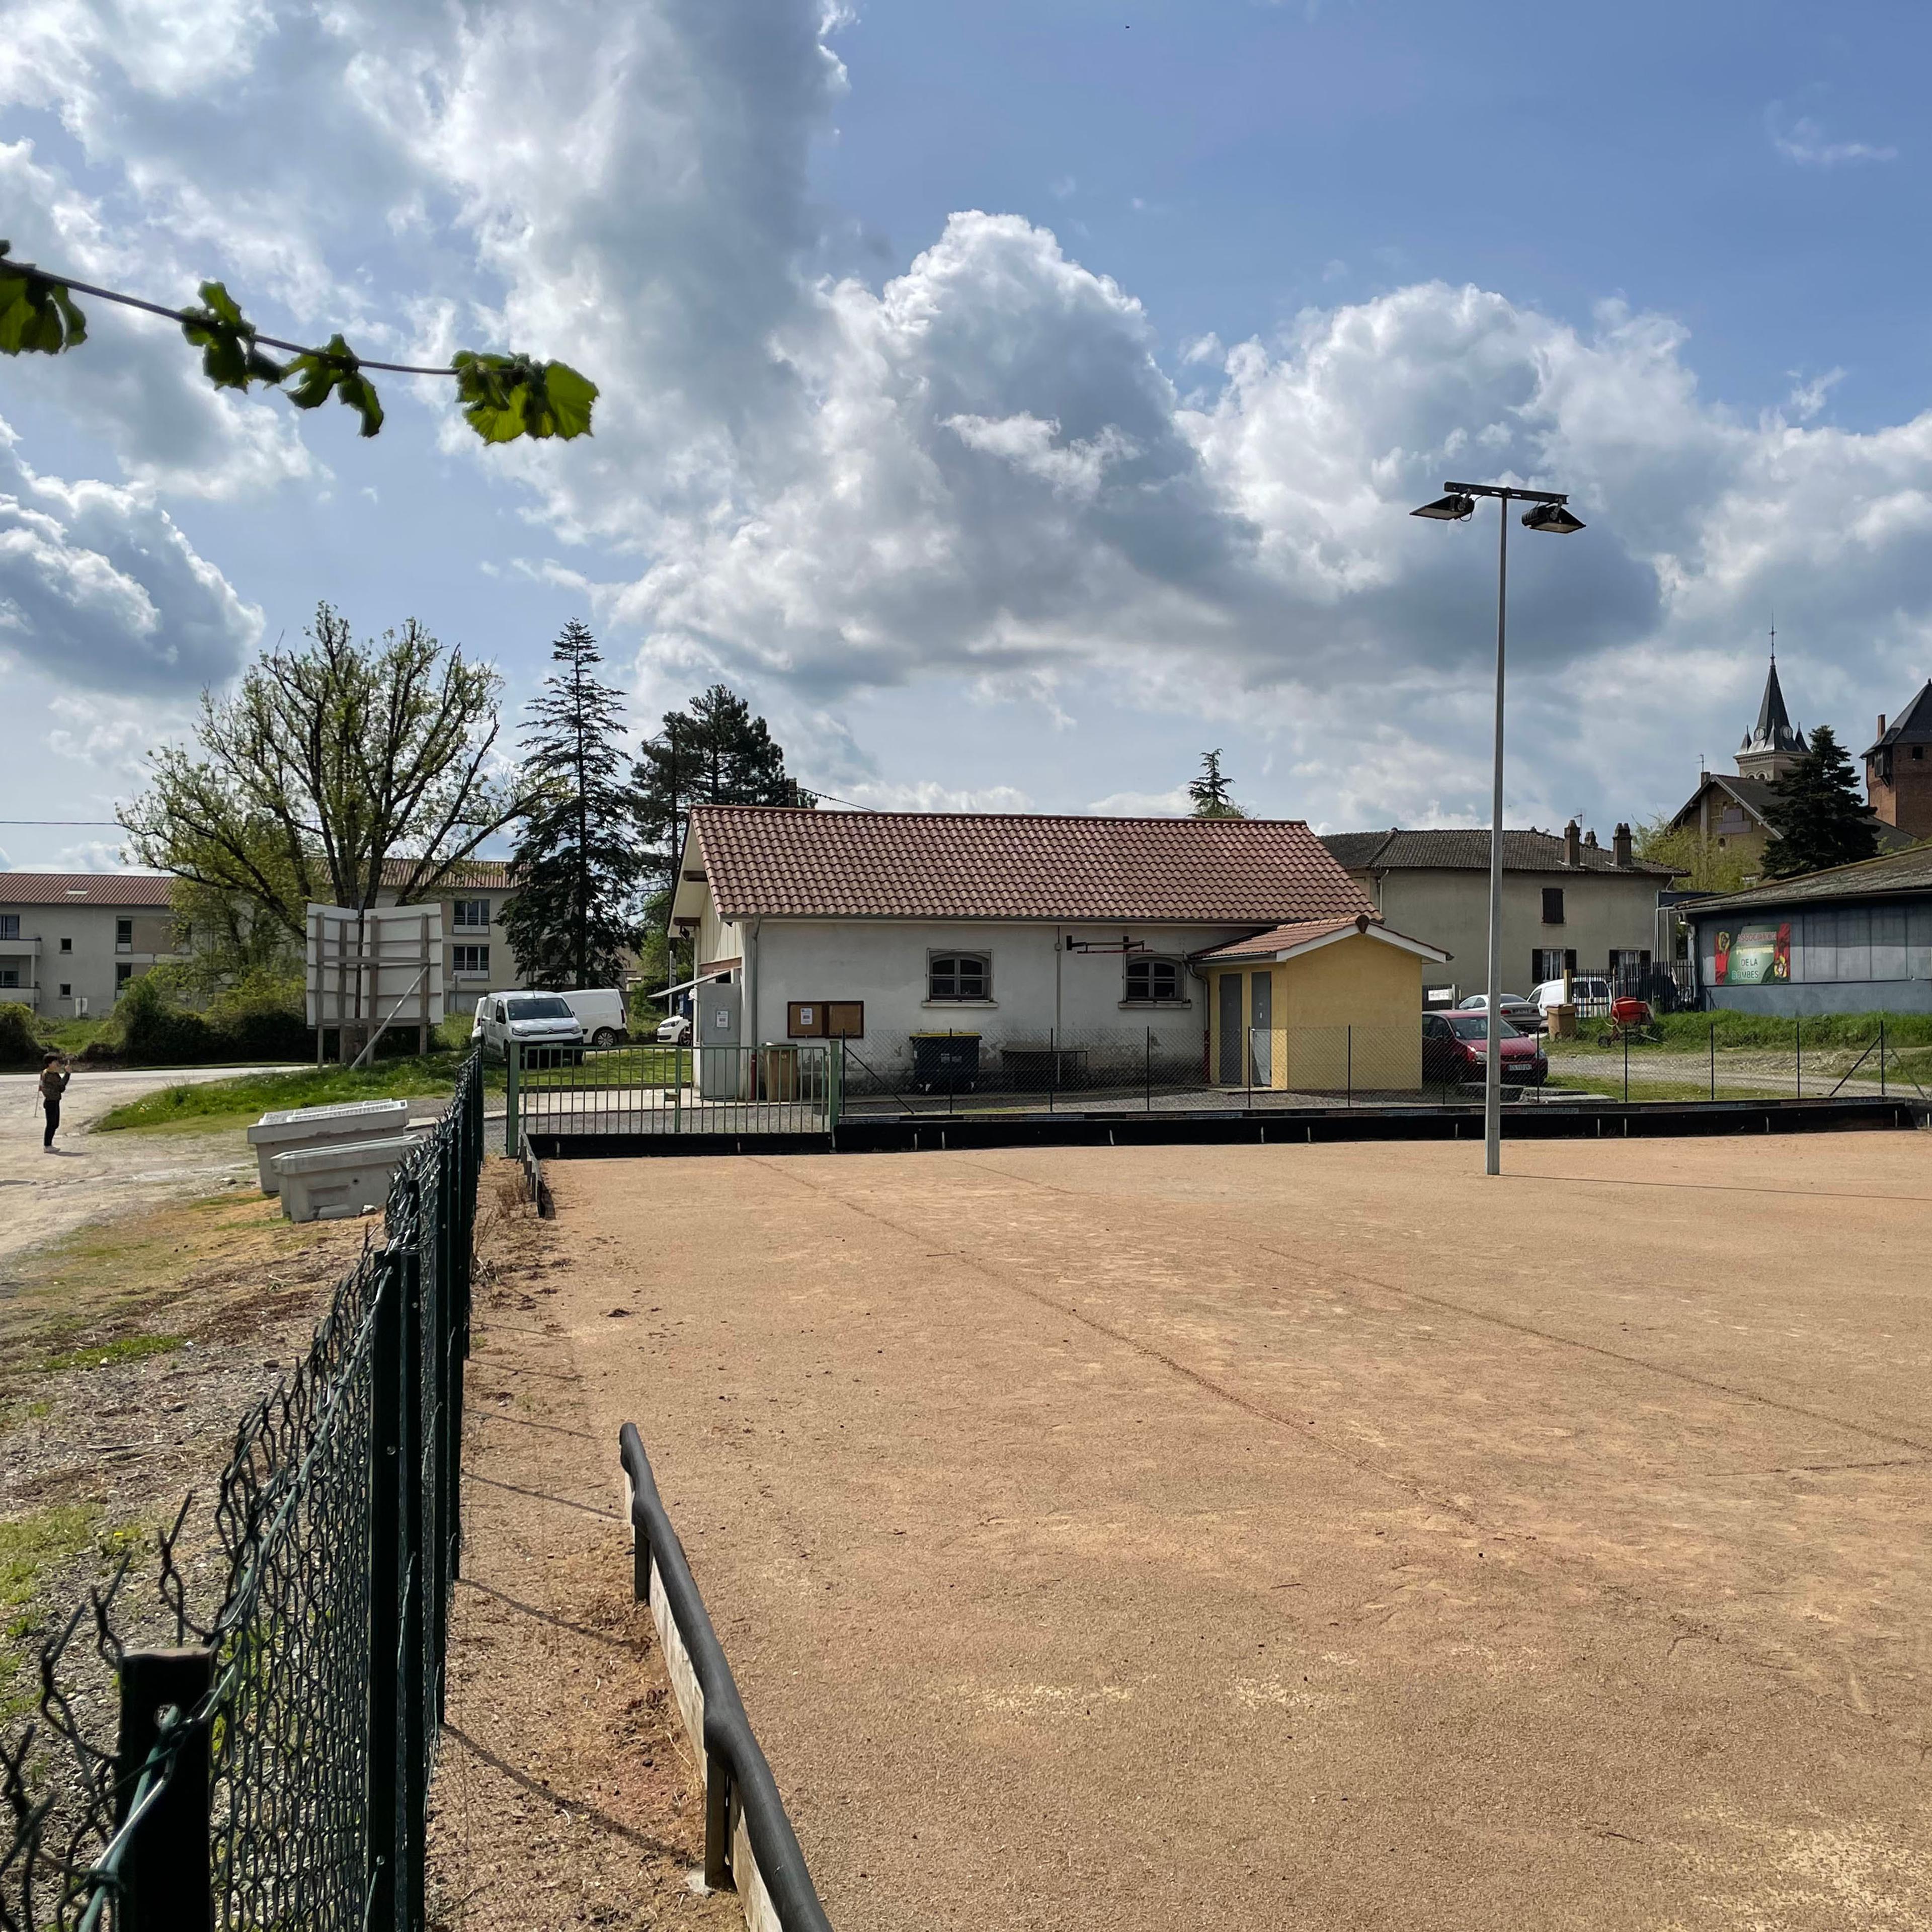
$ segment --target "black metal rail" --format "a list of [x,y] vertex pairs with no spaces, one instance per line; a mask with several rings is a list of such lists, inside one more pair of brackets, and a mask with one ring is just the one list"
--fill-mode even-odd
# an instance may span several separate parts
[[733,1870],[734,1824],[742,1816],[760,1882],[785,1932],[830,1932],[770,1766],[757,1741],[723,1652],[661,1498],[636,1424],[626,1422],[620,1433],[620,1460],[630,1486],[629,1516],[634,1537],[634,1588],[638,1601],[650,1602],[652,1576],[685,1648],[704,1702],[702,1748],[705,1781],[705,1875],[707,1885],[746,1890],[745,1875]]

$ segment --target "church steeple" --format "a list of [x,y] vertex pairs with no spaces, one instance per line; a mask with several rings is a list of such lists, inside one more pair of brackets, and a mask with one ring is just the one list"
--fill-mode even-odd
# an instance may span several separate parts
[[1771,633],[1771,656],[1768,675],[1755,725],[1742,739],[1736,760],[1737,772],[1742,776],[1771,780],[1790,770],[1808,748],[1804,734],[1792,724],[1787,712],[1779,680],[1775,657],[1775,628]]

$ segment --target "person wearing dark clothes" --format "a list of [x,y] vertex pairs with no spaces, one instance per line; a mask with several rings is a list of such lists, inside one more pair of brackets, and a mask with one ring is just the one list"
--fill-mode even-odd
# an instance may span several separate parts
[[47,1054],[39,1081],[39,1092],[45,1115],[44,1150],[52,1150],[54,1137],[59,1124],[62,1098],[71,1076],[58,1055]]

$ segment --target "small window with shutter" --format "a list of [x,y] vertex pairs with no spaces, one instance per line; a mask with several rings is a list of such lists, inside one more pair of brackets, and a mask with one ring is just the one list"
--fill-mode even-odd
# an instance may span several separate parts
[[1542,922],[1546,925],[1562,925],[1564,922],[1564,892],[1562,887],[1544,887],[1541,891]]

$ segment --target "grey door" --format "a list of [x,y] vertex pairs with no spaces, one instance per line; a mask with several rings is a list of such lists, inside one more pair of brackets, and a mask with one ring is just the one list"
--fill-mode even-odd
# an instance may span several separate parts
[[1226,1087],[1244,1084],[1244,1025],[1243,976],[1238,970],[1224,973],[1220,979],[1220,1013],[1219,1082]]
[[1271,1084],[1271,1010],[1272,974],[1268,971],[1257,971],[1252,975],[1250,1004],[1253,1084],[1264,1087]]

